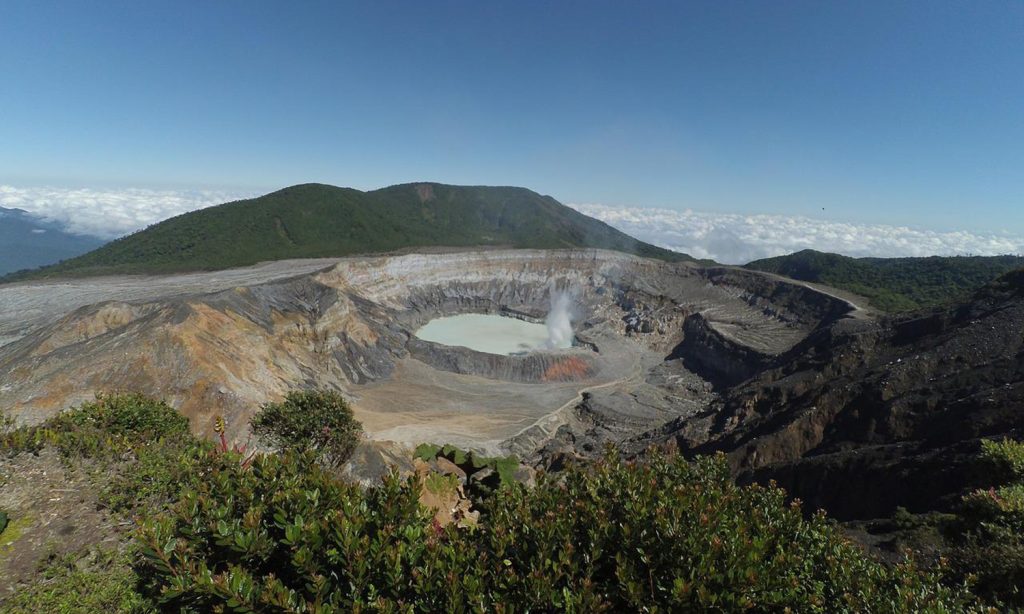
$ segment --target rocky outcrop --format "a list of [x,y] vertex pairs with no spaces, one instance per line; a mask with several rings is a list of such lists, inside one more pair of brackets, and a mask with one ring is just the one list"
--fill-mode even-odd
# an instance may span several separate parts
[[725,389],[748,379],[766,367],[772,357],[740,343],[715,329],[712,323],[705,317],[698,313],[685,319],[683,341],[673,349],[668,359],[680,358],[688,369],[701,375],[719,389]]
[[678,421],[645,437],[643,441],[668,441],[688,453],[726,452],[742,481],[775,481],[813,508],[822,507],[841,519],[886,516],[899,506],[918,511],[947,508],[966,489],[984,482],[973,460],[981,438],[1003,437],[1024,438],[1024,301],[1020,285],[1003,281],[981,291],[972,301],[955,307],[878,322],[843,320],[819,329],[749,380],[727,391],[699,417]]

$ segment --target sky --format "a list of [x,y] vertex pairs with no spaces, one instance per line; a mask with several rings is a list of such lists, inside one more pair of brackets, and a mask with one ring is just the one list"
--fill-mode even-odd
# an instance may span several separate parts
[[412,181],[525,186],[591,212],[600,211],[612,225],[658,228],[669,219],[695,237],[701,221],[742,242],[761,223],[782,242],[797,222],[809,228],[807,240],[826,247],[837,227],[851,235],[850,248],[874,245],[872,255],[914,255],[1024,247],[1024,2],[802,2],[601,2],[275,2],[242,1],[192,2],[61,2],[6,0],[0,29],[0,207],[20,207],[66,222],[75,230],[111,237],[191,208],[310,181],[368,189]]

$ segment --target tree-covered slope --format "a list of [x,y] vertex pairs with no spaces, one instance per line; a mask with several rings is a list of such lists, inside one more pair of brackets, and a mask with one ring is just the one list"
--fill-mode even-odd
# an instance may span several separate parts
[[318,184],[297,185],[253,199],[233,202],[177,216],[112,242],[92,252],[51,267],[20,274],[17,278],[115,273],[147,273],[190,270],[209,270],[248,265],[262,261],[292,258],[330,257],[389,251],[411,247],[442,246],[507,246],[519,248],[561,248],[584,247],[603,248],[668,260],[686,259],[690,257],[641,242],[607,225],[579,213],[553,199],[523,188],[453,186],[429,183],[398,185],[370,192]]
[[887,311],[900,311],[936,305],[962,298],[1007,272],[1024,266],[1024,257],[1007,255],[988,257],[974,256],[907,258],[856,258],[810,250],[804,250],[789,255],[759,260],[746,264],[746,268],[774,273],[800,280],[821,283],[856,293],[868,298],[875,307]]

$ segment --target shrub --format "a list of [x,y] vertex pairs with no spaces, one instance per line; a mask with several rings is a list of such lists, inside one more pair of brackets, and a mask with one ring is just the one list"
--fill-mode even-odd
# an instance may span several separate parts
[[1004,439],[999,441],[987,440],[982,441],[981,461],[995,470],[996,479],[1002,482],[1013,480],[1024,481],[1024,444],[1008,439]]
[[453,529],[431,538],[430,515],[418,505],[419,487],[390,475],[379,488],[367,490],[335,480],[322,469],[296,454],[257,456],[247,470],[229,452],[196,488],[186,492],[173,514],[146,521],[139,536],[147,562],[141,571],[166,607],[211,611],[219,607],[256,611],[315,611],[356,611],[374,604],[411,602],[434,605],[432,611],[444,611],[445,596],[451,593],[449,570],[463,566],[471,575],[475,563],[471,551],[452,548]]
[[244,611],[392,611],[415,612],[456,611],[691,611],[756,609],[761,611],[862,612],[963,611],[971,606],[961,591],[944,587],[933,573],[921,572],[910,562],[892,567],[873,561],[848,542],[820,515],[805,521],[798,505],[786,505],[784,492],[776,488],[736,487],[722,458],[704,458],[692,464],[679,457],[656,456],[646,463],[627,463],[612,455],[590,467],[574,467],[555,479],[543,476],[533,490],[512,484],[487,501],[488,521],[475,531],[432,525],[417,501],[420,486],[390,475],[381,486],[365,490],[341,482],[292,452],[282,456],[260,456],[246,470],[229,454],[168,513],[146,521],[138,534],[146,558],[140,572],[164,607],[209,611],[222,608]]
[[10,457],[23,452],[38,453],[47,442],[47,432],[42,428],[35,426],[28,426],[16,427],[14,418],[3,414],[0,418],[0,451]]
[[66,411],[45,423],[45,428],[64,456],[97,457],[107,457],[118,456],[137,447],[167,438],[190,438],[187,418],[165,403],[134,393],[99,395],[96,400]]
[[155,509],[160,509],[177,500],[179,493],[183,487],[200,478],[214,448],[209,442],[196,440],[190,437],[176,437],[154,441],[134,448],[132,456],[115,468],[100,469],[100,474],[106,478],[100,483],[99,501],[110,509],[117,512],[134,513]]
[[289,393],[283,402],[264,405],[252,420],[251,425],[254,433],[278,449],[284,451],[294,451],[302,454],[309,452],[327,466],[334,467],[342,465],[350,458],[361,438],[362,426],[354,417],[351,408],[341,395],[330,391],[299,391]]
[[977,490],[964,497],[951,532],[957,545],[951,554],[952,574],[955,579],[970,578],[973,582],[973,589],[977,594],[1006,608],[1024,608],[1024,444],[1006,439],[998,442],[984,440],[980,457],[982,464],[1001,484],[987,489]]
[[423,443],[418,445],[414,450],[413,457],[425,461],[429,461],[437,457],[441,451],[441,445]]

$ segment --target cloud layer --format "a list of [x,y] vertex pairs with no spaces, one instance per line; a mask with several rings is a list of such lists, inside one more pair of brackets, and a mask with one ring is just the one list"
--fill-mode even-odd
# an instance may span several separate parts
[[[603,221],[639,239],[667,248],[729,264],[742,264],[755,259],[781,255],[808,248],[854,256],[890,257],[970,254],[989,255],[1024,253],[1024,237],[1001,234],[977,234],[964,231],[942,232],[879,224],[857,224],[779,215],[745,215],[587,204],[571,204],[580,212]],[[225,202],[252,197],[257,193],[207,190],[178,190],[62,188],[43,187],[25,188],[0,185],[0,207],[19,208],[62,225],[69,232],[111,239],[179,214]]]
[[0,185],[0,207],[18,208],[63,225],[68,232],[91,235],[106,239],[112,239],[182,213],[229,201],[250,197],[256,194],[226,191],[122,189],[116,190],[53,188],[22,188]]
[[857,257],[867,256],[888,257],[946,255],[992,255],[1024,253],[1024,237],[998,234],[976,234],[964,231],[942,232],[879,224],[857,224],[779,215],[744,215],[645,208],[617,207],[594,204],[574,204],[569,205],[584,214],[598,219],[638,239],[663,247],[728,264],[742,264],[756,259],[781,255],[809,248]]

